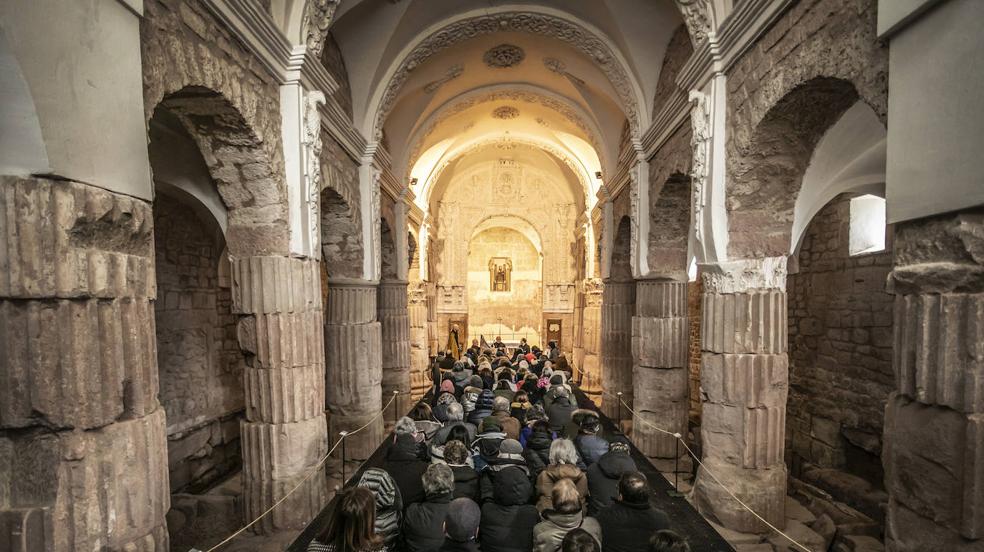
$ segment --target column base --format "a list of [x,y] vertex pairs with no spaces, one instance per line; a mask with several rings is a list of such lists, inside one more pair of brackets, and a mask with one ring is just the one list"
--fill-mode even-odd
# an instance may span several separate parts
[[718,479],[749,507],[777,528],[783,529],[785,522],[785,504],[787,471],[785,464],[779,464],[769,469],[747,469],[714,460],[703,460],[705,467],[699,468],[693,490],[694,502],[699,512],[727,528],[737,531],[751,533],[765,533],[770,531],[769,527],[732,498],[714,479],[707,475],[706,469],[710,469]]

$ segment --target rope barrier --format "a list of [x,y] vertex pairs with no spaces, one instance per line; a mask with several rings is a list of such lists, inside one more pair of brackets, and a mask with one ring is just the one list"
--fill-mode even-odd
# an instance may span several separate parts
[[[740,505],[761,521],[771,529],[786,539],[791,543],[806,552],[812,552],[812,551],[792,538],[769,522],[757,513],[740,499],[737,496],[731,489],[724,485],[713,472],[708,469],[706,465],[702,462],[687,444],[680,433],[670,432],[655,425],[640,417],[639,420],[644,424],[661,433],[672,436],[678,440],[703,470],[706,473]],[[635,415],[634,410],[620,397],[620,401],[631,414]]]
[[296,485],[281,498],[253,520],[217,544],[208,549],[206,552],[213,552],[232,540],[254,525],[281,504],[293,493],[303,485],[316,473],[320,471],[324,464],[343,441],[349,437],[364,430],[386,411],[387,409],[399,395],[399,392],[394,392],[388,403],[364,425],[354,430],[340,432],[341,437],[319,461],[311,471]]

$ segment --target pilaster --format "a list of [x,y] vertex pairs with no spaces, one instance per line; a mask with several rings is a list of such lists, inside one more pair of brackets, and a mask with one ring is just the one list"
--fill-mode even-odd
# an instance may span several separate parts
[[[605,281],[600,311],[601,345],[601,358],[602,410],[610,417],[617,417],[618,403],[617,393],[623,393],[622,398],[627,404],[632,405],[633,390],[632,381],[632,319],[635,303],[635,281]],[[623,410],[623,417],[627,412]]]
[[425,283],[419,282],[410,287],[408,291],[408,309],[410,345],[410,384],[412,400],[416,400],[424,396],[431,384],[429,370],[428,308]]
[[407,286],[407,281],[385,280],[378,285],[378,318],[381,324],[382,346],[382,396],[389,397],[395,391],[405,394],[409,392],[411,387],[410,375],[411,355]]

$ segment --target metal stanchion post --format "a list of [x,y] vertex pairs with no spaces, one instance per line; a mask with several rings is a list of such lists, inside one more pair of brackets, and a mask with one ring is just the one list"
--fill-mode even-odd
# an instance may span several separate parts
[[622,432],[621,420],[621,416],[622,398],[623,393],[620,391],[616,393],[617,409],[617,423],[616,423],[618,431]]
[[398,406],[399,400],[398,396],[399,394],[399,390],[393,390],[394,400],[393,399],[394,406],[394,429],[399,417],[399,410]]
[[679,491],[678,479],[679,475],[679,447],[682,436],[677,432],[674,436],[676,440],[675,443],[675,455],[676,453],[674,469],[674,488],[668,492],[668,495],[672,497],[682,497],[685,495]]
[[342,475],[341,482],[341,487],[344,488],[346,483],[346,444],[345,440],[348,434],[348,431],[343,431],[339,433],[339,435],[342,442],[341,475]]

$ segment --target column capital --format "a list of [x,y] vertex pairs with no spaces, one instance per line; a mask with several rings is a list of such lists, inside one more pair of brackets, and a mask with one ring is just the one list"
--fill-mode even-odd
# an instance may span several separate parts
[[700,264],[700,271],[705,293],[719,293],[723,294],[744,293],[763,290],[777,290],[785,292],[787,269],[787,256],[750,259],[733,260],[714,263]]

